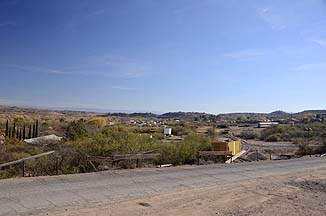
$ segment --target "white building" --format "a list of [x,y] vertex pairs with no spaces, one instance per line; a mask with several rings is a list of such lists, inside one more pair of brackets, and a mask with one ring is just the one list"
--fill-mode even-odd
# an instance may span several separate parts
[[258,128],[266,128],[270,127],[274,125],[278,125],[280,123],[278,122],[261,122],[259,123],[258,124]]
[[164,135],[167,136],[171,136],[172,134],[172,129],[170,128],[164,128]]

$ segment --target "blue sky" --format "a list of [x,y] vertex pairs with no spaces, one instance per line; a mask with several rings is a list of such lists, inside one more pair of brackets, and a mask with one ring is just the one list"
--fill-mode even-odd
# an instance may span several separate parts
[[250,0],[160,0],[89,1],[11,0],[0,0],[0,103],[28,106],[51,107],[92,108],[117,110],[166,112],[171,111],[202,111],[212,113],[239,112],[267,112],[278,110],[293,112],[308,109],[326,109],[326,1],[320,0]]

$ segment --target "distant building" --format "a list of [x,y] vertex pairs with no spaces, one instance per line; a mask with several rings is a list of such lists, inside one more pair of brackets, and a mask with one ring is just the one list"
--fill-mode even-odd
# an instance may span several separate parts
[[164,135],[167,136],[171,136],[172,134],[172,129],[170,128],[164,128]]
[[270,127],[274,125],[279,125],[279,122],[262,122],[258,123],[258,128],[266,128]]

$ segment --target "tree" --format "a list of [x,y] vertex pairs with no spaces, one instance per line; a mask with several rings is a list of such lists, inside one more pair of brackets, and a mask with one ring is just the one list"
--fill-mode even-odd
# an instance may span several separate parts
[[12,135],[11,130],[12,132],[12,128],[10,126],[8,133],[8,137],[9,139],[13,136],[10,135]]
[[22,129],[20,127],[19,132],[19,140],[22,140]]
[[38,124],[39,126],[38,122],[39,124],[38,120],[36,120],[35,127],[35,137],[38,137],[38,132],[39,134],[38,129],[39,128]]
[[26,126],[24,124],[23,131],[23,140],[27,139],[26,138]]
[[16,133],[16,125],[15,121],[13,125],[12,136],[10,136],[14,138]]
[[31,139],[32,137],[32,125],[29,125],[29,131],[28,138]]
[[36,135],[35,134],[36,130],[35,123],[33,125],[32,138],[35,138]]

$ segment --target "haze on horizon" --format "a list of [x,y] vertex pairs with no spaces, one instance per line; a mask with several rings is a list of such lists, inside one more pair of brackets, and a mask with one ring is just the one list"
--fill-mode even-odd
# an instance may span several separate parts
[[113,110],[163,112],[174,111],[198,111],[212,113],[251,112],[268,112],[279,110],[294,112],[310,109],[326,109],[324,94],[326,88],[326,4],[324,0],[281,1],[261,0],[244,1],[238,0],[171,0],[163,1],[153,0],[97,1],[83,0],[59,1],[39,0],[1,0],[0,5],[0,104],[45,107],[62,107]]

